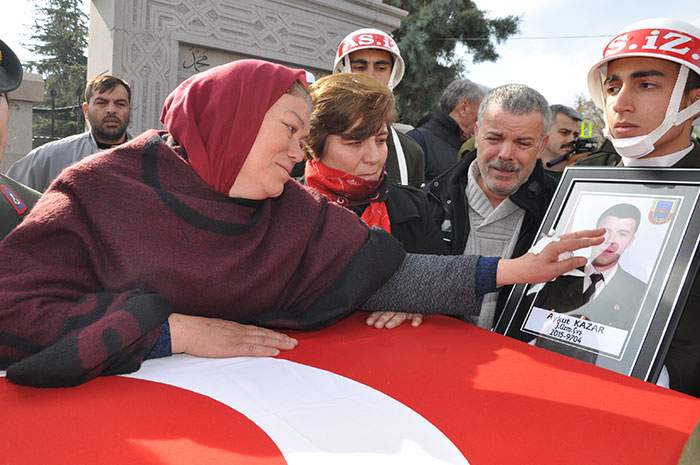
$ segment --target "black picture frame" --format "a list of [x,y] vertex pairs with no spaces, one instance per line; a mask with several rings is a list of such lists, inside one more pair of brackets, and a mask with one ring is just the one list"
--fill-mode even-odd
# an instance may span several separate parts
[[[582,294],[583,277],[567,277],[539,285],[514,285],[495,328],[496,332],[615,371],[650,382],[656,382],[697,273],[700,262],[699,244],[700,238],[700,169],[597,167],[574,167],[566,169],[538,233],[538,239],[553,230],[558,234],[573,230],[594,229],[608,207],[620,204],[631,204],[638,208],[641,214],[633,244],[619,253],[618,270],[627,266],[632,273],[619,273],[619,283],[625,274],[633,274],[644,286],[626,284],[615,287],[611,279],[606,299],[601,292],[586,304],[570,308],[571,302],[558,299],[558,295]],[[594,255],[592,247],[575,253],[587,257]]]

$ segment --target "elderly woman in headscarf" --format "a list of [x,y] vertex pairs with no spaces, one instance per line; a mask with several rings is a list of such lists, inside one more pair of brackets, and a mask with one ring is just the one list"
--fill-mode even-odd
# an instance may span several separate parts
[[0,369],[6,368],[9,381],[36,386],[63,386],[79,384],[97,376],[135,371],[153,352],[184,352],[200,356],[273,355],[293,348],[297,341],[270,328],[312,329],[330,324],[359,308],[374,310],[473,312],[478,308],[479,294],[508,283],[545,281],[582,264],[583,258],[558,259],[563,252],[602,241],[599,231],[553,243],[541,253],[513,260],[473,257],[445,257],[405,254],[398,241],[381,229],[369,229],[353,213],[327,202],[288,177],[294,163],[301,160],[311,108],[303,71],[257,60],[243,60],[211,69],[186,80],[167,98],[161,119],[168,131],[148,131],[124,145],[87,158],[61,173],[26,218],[0,245]]

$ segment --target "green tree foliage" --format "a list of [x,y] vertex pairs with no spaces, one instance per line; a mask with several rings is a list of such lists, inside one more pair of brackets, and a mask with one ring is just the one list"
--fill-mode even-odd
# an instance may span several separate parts
[[472,55],[473,62],[495,61],[499,56],[492,41],[503,42],[510,36],[517,33],[520,18],[512,15],[502,18],[487,18],[485,11],[481,10],[470,0],[384,0],[384,3],[401,8],[409,12],[408,16],[402,20],[401,27],[392,33],[400,49],[406,64],[406,73],[401,83],[396,90],[400,122],[415,124],[420,117],[430,112],[438,105],[441,94],[450,82],[462,76],[466,68],[461,55],[457,55],[459,43]]
[[[34,34],[30,36],[30,43],[25,45],[35,54],[41,57],[39,60],[26,63],[30,70],[43,74],[45,81],[44,101],[40,107],[51,108],[53,91],[56,108],[76,106],[81,103],[86,81],[87,59],[85,52],[87,45],[88,30],[87,23],[88,17],[82,10],[83,0],[33,0],[35,15]],[[82,111],[77,110],[72,112],[64,112],[55,123],[55,138],[60,138],[84,131],[84,123],[82,119]],[[35,114],[33,131],[35,136],[40,135],[50,135],[51,115]],[[35,147],[48,140],[35,140]]]

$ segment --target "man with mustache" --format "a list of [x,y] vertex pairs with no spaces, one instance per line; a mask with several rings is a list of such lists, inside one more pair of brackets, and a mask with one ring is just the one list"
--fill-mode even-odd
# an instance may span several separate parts
[[551,167],[547,167],[546,163],[557,157],[566,153],[573,149],[576,140],[580,134],[580,124],[583,119],[581,115],[573,108],[563,105],[556,104],[550,106],[552,113],[552,123],[549,133],[549,141],[542,154],[541,158],[547,173],[559,181],[567,164],[566,159]]
[[100,75],[89,80],[86,86],[83,111],[90,128],[84,133],[58,140],[38,147],[12,165],[8,171],[8,175],[28,186],[43,192],[61,171],[70,165],[94,153],[120,144],[131,138],[127,131],[131,109],[131,89],[127,82],[114,76]]
[[[466,154],[462,160],[424,186],[429,198],[432,216],[437,223],[452,254],[477,254],[485,256],[519,257],[529,251],[556,188],[556,181],[546,174],[539,158],[547,143],[552,112],[545,98],[536,90],[520,84],[509,84],[491,90],[480,104],[475,127],[476,150]],[[492,329],[499,318],[510,290],[506,289],[484,297],[480,315],[467,320],[483,328]]]

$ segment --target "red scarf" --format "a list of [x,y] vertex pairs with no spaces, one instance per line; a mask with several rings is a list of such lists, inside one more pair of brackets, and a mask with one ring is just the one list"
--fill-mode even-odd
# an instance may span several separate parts
[[305,170],[305,178],[307,185],[315,189],[325,196],[328,200],[346,208],[357,205],[369,204],[362,214],[360,219],[370,226],[378,226],[390,233],[391,227],[385,200],[388,190],[388,184],[385,172],[378,181],[370,181],[330,167],[320,162],[313,160],[307,160]]

